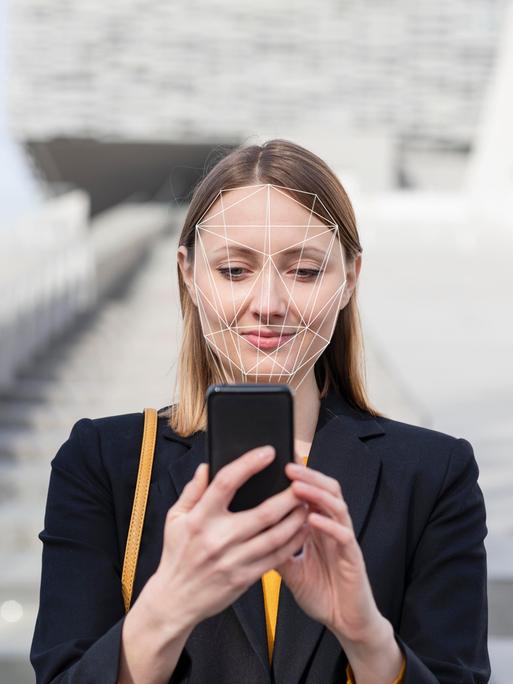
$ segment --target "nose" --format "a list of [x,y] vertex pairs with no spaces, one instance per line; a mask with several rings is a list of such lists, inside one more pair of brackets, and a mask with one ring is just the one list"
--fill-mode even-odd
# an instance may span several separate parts
[[290,312],[290,296],[285,285],[270,260],[267,263],[263,268],[259,280],[254,286],[252,293],[249,307],[252,314],[256,318],[262,323],[270,324],[277,319],[281,319],[286,315],[288,304]]

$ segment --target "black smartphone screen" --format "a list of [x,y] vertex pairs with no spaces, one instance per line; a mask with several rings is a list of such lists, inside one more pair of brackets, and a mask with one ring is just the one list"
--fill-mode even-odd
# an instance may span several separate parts
[[210,385],[206,394],[208,423],[207,444],[210,482],[223,466],[234,460],[252,448],[269,444],[275,448],[276,456],[268,466],[253,476],[239,488],[229,506],[230,511],[235,512],[255,507],[269,497],[287,488],[291,483],[284,471],[286,463],[294,460],[293,413],[293,395],[288,385],[280,384],[243,383]]

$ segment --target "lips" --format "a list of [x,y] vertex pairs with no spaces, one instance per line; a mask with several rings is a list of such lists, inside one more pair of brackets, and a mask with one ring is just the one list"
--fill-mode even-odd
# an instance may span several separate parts
[[262,349],[272,349],[282,345],[293,337],[297,333],[282,333],[282,334],[266,330],[254,330],[241,333],[247,341],[256,347]]

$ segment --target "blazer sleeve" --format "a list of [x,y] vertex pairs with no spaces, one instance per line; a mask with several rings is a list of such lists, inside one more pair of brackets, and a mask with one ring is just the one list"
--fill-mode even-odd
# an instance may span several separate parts
[[394,635],[406,658],[404,684],[487,684],[491,673],[487,646],[488,614],[486,553],[484,542],[487,532],[484,498],[478,483],[479,470],[470,442],[460,438],[455,442],[440,491],[428,521],[419,540],[408,570],[399,628]]
[[[390,684],[403,684],[404,680],[404,675],[406,664],[406,660],[403,654],[403,659],[400,671],[398,675]],[[346,684],[359,684],[355,680],[354,674],[352,668],[349,663],[346,668]]]
[[39,606],[30,653],[30,661],[35,671],[37,684],[84,684],[94,682],[117,684],[121,635],[125,615],[121,591],[119,549],[109,480],[102,461],[98,431],[91,419],[83,418],[75,423],[68,439],[60,448],[52,461],[43,529],[38,536],[43,543]]

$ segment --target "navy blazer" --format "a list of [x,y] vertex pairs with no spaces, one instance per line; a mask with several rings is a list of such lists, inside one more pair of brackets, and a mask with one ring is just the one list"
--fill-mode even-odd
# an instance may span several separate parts
[[[395,637],[406,658],[405,684],[486,684],[490,676],[487,636],[486,512],[482,492],[477,482],[479,472],[471,444],[464,439],[355,410],[333,391],[322,401],[308,465],[339,480],[364,558],[377,606],[394,627]],[[121,632],[125,615],[121,590],[121,573],[137,473],[143,426],[143,412],[77,421],[52,461],[44,523],[39,539],[43,542],[40,602],[30,654],[38,684],[117,684]],[[345,684],[346,655],[332,632],[302,612],[284,582],[281,588],[272,668],[268,662],[262,588],[259,580],[228,608],[198,624],[190,635],[170,681],[175,684]],[[164,415],[159,415],[156,450],[133,596],[134,601],[160,561],[165,516],[200,462],[206,460],[204,431],[183,439],[171,430]]]

